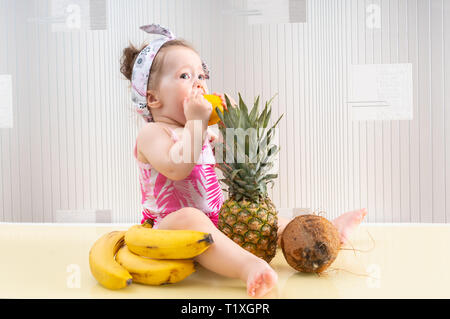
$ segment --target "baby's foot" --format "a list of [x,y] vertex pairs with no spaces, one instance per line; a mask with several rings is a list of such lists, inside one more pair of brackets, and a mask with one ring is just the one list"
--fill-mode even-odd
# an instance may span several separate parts
[[247,292],[249,296],[256,297],[262,297],[267,293],[276,285],[278,278],[277,274],[265,261],[261,260],[256,262],[249,265],[249,270],[247,274]]
[[367,213],[366,207],[362,209],[358,210],[344,213],[332,221],[333,225],[339,230],[340,235],[341,245],[347,242],[349,237],[353,231],[361,222]]

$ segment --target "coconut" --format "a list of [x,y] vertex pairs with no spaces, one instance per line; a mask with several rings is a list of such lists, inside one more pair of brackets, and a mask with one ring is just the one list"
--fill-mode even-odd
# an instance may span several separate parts
[[296,270],[302,272],[309,272],[320,273],[327,269],[332,262],[336,259],[340,248],[340,238],[339,233],[335,226],[328,220],[321,216],[308,214],[310,215],[301,215],[294,218],[285,228],[282,235],[280,244],[285,258],[288,264]]

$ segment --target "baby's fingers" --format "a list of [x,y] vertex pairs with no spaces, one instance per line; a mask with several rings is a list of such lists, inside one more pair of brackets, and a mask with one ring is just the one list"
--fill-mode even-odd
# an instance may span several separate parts
[[220,97],[221,101],[221,105],[225,108],[227,107],[226,105],[226,101],[223,95],[224,94],[219,94],[215,92],[212,94],[215,95],[219,97]]

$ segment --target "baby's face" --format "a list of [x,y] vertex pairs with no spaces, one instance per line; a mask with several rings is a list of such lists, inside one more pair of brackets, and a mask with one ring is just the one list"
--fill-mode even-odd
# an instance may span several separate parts
[[165,115],[170,117],[182,124],[186,123],[183,107],[183,100],[193,92],[199,91],[204,94],[208,94],[208,90],[206,82],[206,76],[202,67],[202,62],[197,53],[188,48],[178,46],[169,49],[165,54],[159,91],[159,96],[162,101]]

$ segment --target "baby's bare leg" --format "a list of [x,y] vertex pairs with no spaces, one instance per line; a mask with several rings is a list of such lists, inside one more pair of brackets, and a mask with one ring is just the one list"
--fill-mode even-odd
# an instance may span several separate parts
[[277,281],[277,273],[263,260],[242,248],[220,231],[202,211],[194,208],[183,208],[166,216],[158,225],[158,229],[187,229],[200,231],[212,234],[214,242],[205,252],[195,258],[202,266],[218,274],[231,278],[241,278],[247,285],[247,291],[249,295],[259,297],[265,294],[274,287]]

